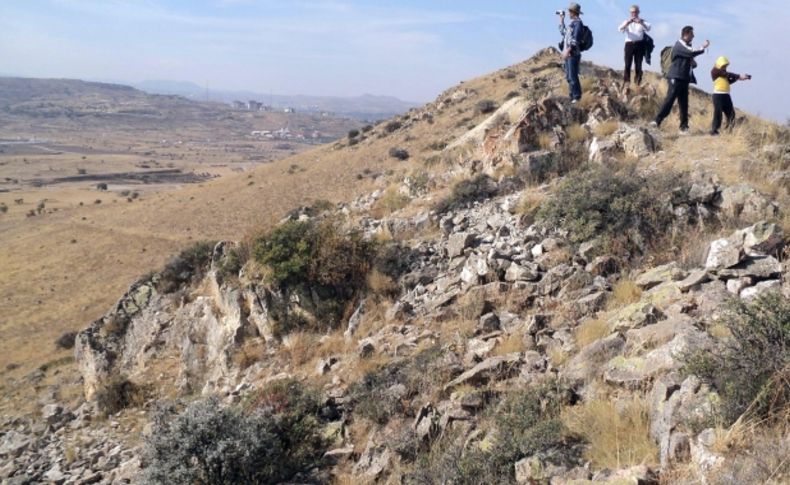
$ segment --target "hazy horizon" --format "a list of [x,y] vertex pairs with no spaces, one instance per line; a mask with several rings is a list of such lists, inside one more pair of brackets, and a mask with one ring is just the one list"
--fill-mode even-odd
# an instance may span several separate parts
[[[413,0],[299,0],[285,3],[272,0],[105,0],[30,0],[0,6],[0,53],[3,73],[28,77],[102,79],[134,84],[150,80],[189,82],[217,91],[242,91],[291,95],[350,97],[368,94],[394,97],[411,102],[427,102],[457,83],[521,61],[558,40],[554,10],[565,7],[567,2],[506,0],[490,5],[465,0],[424,2]],[[755,80],[733,87],[735,106],[783,122],[790,116],[790,99],[781,95],[790,66],[784,59],[783,27],[790,19],[784,1],[768,0],[745,7],[743,0],[688,2],[671,0],[640,2],[644,18],[652,23],[657,49],[674,42],[682,25],[695,25],[698,45],[707,37],[712,43],[710,51],[699,59],[698,86],[710,92],[709,68],[721,54],[730,58],[732,71],[752,74]],[[626,18],[631,1],[597,0],[582,2],[583,18],[595,33],[595,46],[584,58],[617,69],[622,69],[622,37],[616,26]],[[649,70],[658,71],[658,51]]]

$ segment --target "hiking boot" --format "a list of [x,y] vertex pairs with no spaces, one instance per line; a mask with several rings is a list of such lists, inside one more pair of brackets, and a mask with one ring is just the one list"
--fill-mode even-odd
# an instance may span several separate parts
[[654,120],[649,123],[649,127],[654,128],[659,128],[659,124]]
[[571,104],[576,104],[580,101],[577,99],[573,99],[572,101],[571,99]]
[[683,128],[679,130],[679,135],[685,136],[690,135],[690,132],[688,128]]
[[718,136],[721,134],[717,131],[711,131],[710,134],[712,136]]

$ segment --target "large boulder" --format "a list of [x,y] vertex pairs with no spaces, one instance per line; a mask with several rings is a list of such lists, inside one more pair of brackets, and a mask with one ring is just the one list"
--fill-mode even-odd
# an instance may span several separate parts
[[756,221],[774,218],[778,213],[778,207],[766,197],[750,186],[746,184],[741,184],[722,189],[719,204],[720,209],[725,216],[735,219],[739,219],[749,221]]

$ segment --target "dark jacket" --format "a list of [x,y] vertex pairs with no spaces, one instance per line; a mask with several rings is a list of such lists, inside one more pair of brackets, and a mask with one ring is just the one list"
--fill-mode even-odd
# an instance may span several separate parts
[[692,72],[693,59],[698,56],[704,53],[706,49],[692,49],[686,46],[683,42],[679,40],[674,45],[672,51],[672,63],[667,78],[679,80],[695,84],[696,80]]
[[651,65],[651,57],[655,47],[654,39],[645,33],[643,40],[644,49],[645,61],[648,65]]

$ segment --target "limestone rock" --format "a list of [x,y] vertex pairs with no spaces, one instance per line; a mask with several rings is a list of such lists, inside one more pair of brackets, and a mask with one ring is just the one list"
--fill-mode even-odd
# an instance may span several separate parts
[[505,281],[511,282],[520,281],[536,281],[540,278],[540,274],[538,265],[534,263],[524,263],[522,264],[512,263],[505,274]]
[[624,339],[618,334],[612,334],[585,347],[565,366],[564,373],[569,379],[577,381],[584,381],[594,376],[602,364],[610,360],[621,352],[625,343]]
[[761,282],[754,286],[744,289],[739,293],[742,300],[751,301],[768,292],[781,292],[782,286],[782,282],[779,280],[770,280]]
[[731,218],[755,221],[770,219],[777,215],[778,209],[775,204],[769,200],[752,187],[746,184],[742,184],[726,188],[721,191],[720,209],[726,216]]
[[522,357],[517,353],[510,354],[489,358],[459,376],[445,386],[445,390],[451,389],[463,384],[469,384],[474,385],[495,378],[505,377],[511,375],[517,371]]
[[687,275],[687,273],[679,267],[677,263],[673,262],[668,264],[645,271],[637,278],[635,282],[637,286],[644,290],[648,290],[665,282],[683,280]]
[[448,258],[453,258],[462,255],[465,249],[471,246],[475,239],[474,234],[464,232],[453,234],[449,237],[446,250]]
[[742,260],[743,254],[743,239],[742,238],[735,238],[719,239],[711,243],[705,266],[709,270],[717,270],[729,268],[736,265]]
[[780,250],[784,243],[784,235],[782,229],[775,224],[762,221],[741,231],[744,235],[743,246],[746,253],[753,256],[758,255],[771,255]]

